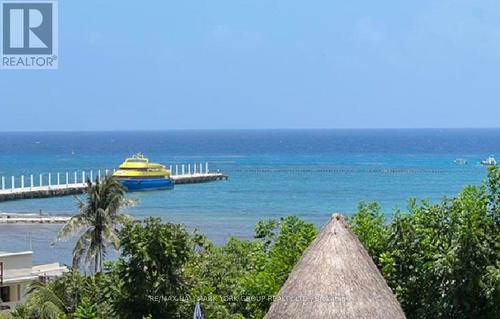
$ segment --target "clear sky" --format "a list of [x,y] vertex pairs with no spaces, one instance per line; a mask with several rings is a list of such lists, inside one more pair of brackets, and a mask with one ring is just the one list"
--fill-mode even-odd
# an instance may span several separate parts
[[59,2],[59,70],[0,70],[0,130],[97,130],[221,128],[317,128],[458,127],[500,127],[500,2],[496,0],[330,1],[258,0],[154,1],[64,0]]

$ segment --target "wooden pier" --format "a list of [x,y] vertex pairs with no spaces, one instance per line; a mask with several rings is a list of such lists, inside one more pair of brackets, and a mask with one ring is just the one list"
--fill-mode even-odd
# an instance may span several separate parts
[[[86,181],[88,177],[89,180],[101,179],[112,172],[112,170],[89,170],[91,171],[56,173],[39,174],[36,183],[33,175],[26,176],[22,175],[18,177],[12,176],[9,181],[3,176],[0,180],[0,202],[24,199],[28,199],[54,197],[80,194],[84,193],[87,187]],[[175,184],[185,184],[200,183],[223,180],[227,180],[228,176],[219,172],[210,172],[208,168],[208,163],[198,163],[194,164],[186,164],[170,166],[171,178]],[[7,185],[6,181],[11,182]]]

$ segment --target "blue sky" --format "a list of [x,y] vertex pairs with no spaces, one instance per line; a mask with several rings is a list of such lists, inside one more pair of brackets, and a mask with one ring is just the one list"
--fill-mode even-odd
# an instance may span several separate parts
[[301,128],[500,127],[500,2],[495,0],[343,1],[266,1],[262,0],[176,1],[87,1],[59,1],[59,69],[55,71],[41,70],[0,70],[0,130],[92,130],[242,128]]

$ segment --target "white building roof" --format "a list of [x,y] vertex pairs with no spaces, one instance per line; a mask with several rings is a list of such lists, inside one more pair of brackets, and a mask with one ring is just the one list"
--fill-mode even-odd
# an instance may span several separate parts
[[3,264],[3,272],[2,274],[3,284],[16,283],[37,280],[40,276],[47,277],[57,277],[68,271],[67,267],[62,266],[58,263],[54,263],[41,265],[37,265],[33,266],[32,261],[32,251],[26,251],[22,252],[0,252],[0,260]]
[[33,251],[28,251],[14,252],[0,251],[0,257],[18,256],[23,255],[28,255],[28,254],[32,255],[33,253]]

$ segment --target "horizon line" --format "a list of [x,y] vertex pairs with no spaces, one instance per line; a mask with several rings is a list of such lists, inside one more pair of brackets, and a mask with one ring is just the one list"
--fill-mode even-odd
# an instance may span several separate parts
[[0,133],[110,133],[115,132],[119,133],[132,132],[157,132],[190,131],[322,131],[335,130],[339,131],[344,130],[421,130],[491,130],[500,129],[500,127],[384,127],[386,128],[378,127],[365,127],[367,128],[359,127],[347,127],[345,128],[219,128],[182,128],[160,129],[100,129],[78,130],[64,130],[66,129],[58,130],[0,130]]

